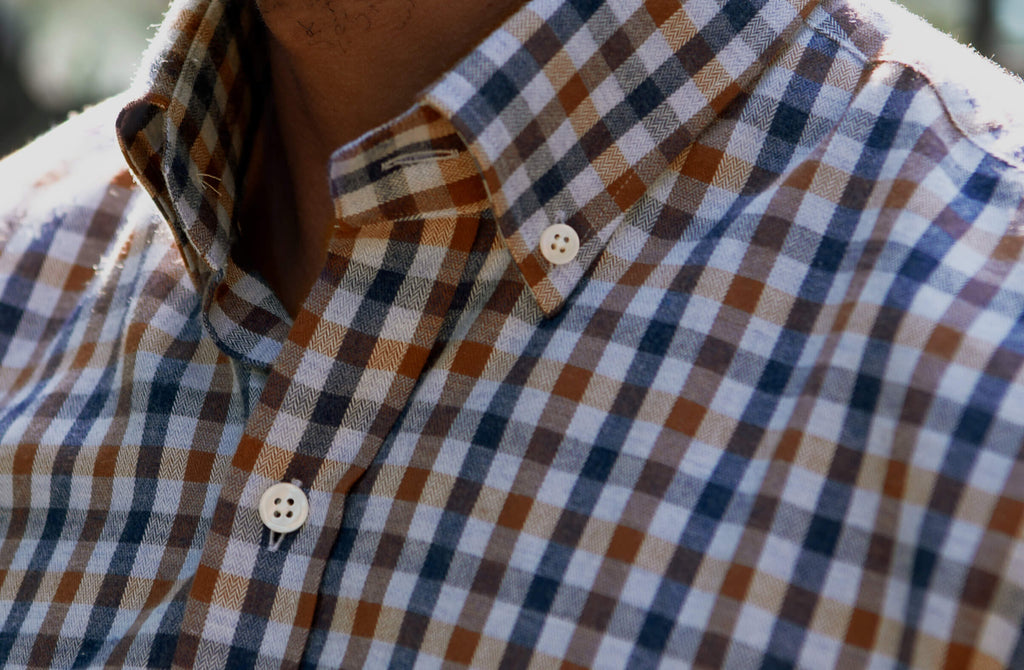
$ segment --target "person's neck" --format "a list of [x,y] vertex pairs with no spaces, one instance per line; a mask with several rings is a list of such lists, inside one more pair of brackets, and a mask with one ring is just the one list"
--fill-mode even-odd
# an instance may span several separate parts
[[[323,265],[330,237],[337,223],[329,191],[327,169],[332,151],[408,109],[418,92],[438,78],[521,4],[520,0],[257,0],[268,31],[273,113],[267,116],[277,125],[268,134],[279,136],[278,149],[269,148],[254,167],[253,191],[278,200],[277,207],[248,208],[250,220],[242,222],[251,229],[247,251],[291,314],[296,314]],[[283,201],[295,214],[294,221],[268,221],[258,213],[280,209]],[[286,177],[291,188],[281,188],[281,178]]]

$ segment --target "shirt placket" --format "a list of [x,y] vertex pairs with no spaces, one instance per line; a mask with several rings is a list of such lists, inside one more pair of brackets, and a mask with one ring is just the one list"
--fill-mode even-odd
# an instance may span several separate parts
[[[437,339],[476,236],[478,219],[486,205],[486,192],[469,152],[452,147],[458,136],[439,116],[420,110],[410,114],[335,158],[333,177],[340,222],[324,268],[269,375],[266,388],[249,421],[224,488],[187,602],[175,663],[183,668],[239,664],[288,666],[299,663],[315,608],[316,595],[325,563],[340,527],[346,495],[374,458],[406,404]],[[272,532],[262,524],[258,511],[261,495],[280,481],[294,484],[308,501],[309,516],[302,528],[286,535]]]

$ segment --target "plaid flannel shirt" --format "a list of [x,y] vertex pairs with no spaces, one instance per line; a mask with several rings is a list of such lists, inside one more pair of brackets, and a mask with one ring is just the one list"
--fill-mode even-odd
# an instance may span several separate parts
[[[259,18],[243,0],[181,0],[172,7],[131,95],[87,111],[0,165],[0,665],[7,667],[654,667],[1024,667],[1024,187],[1021,83],[897,10],[874,0],[534,0],[425,92],[406,114],[334,153],[328,170],[336,212],[348,226],[331,241],[326,266],[295,320],[231,251],[246,225],[236,213],[265,89]],[[264,490],[291,481],[310,502],[306,525],[286,535],[269,532],[256,509]],[[541,234],[552,224],[568,224],[581,240],[577,256],[556,266],[537,249]]]

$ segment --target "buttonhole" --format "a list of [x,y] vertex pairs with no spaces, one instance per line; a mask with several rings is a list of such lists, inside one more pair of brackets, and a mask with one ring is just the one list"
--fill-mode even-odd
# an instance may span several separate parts
[[440,149],[438,150],[425,150],[407,153],[392,157],[386,160],[382,164],[382,170],[387,171],[397,167],[406,167],[420,163],[426,162],[443,160],[457,156],[460,152],[455,149]]

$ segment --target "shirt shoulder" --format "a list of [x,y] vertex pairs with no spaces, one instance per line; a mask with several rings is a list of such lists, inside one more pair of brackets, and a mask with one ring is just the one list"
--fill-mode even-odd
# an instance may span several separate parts
[[0,162],[0,276],[0,369],[14,363],[5,354],[28,351],[45,344],[81,305],[86,293],[95,288],[94,278],[109,268],[125,262],[124,249],[117,251],[119,238],[146,237],[131,233],[153,228],[158,221],[145,194],[132,180],[116,138],[114,124],[124,100],[115,97],[75,115]]
[[815,27],[830,33],[830,26],[839,27],[846,43],[862,54],[869,69],[888,64],[905,68],[925,81],[951,124],[963,137],[986,153],[1004,162],[1017,172],[1024,170],[1024,80],[929,24],[926,20],[887,0],[839,0],[824,3]]
[[46,210],[63,209],[78,204],[85,205],[104,193],[112,182],[125,181],[126,169],[114,132],[115,117],[125,101],[115,97],[75,114],[65,121],[0,161],[0,182],[5,186],[0,192],[0,221],[7,237],[11,229],[26,219],[38,219]]

